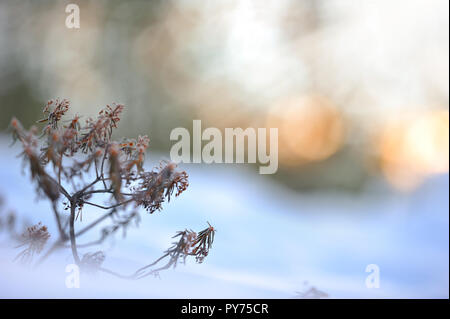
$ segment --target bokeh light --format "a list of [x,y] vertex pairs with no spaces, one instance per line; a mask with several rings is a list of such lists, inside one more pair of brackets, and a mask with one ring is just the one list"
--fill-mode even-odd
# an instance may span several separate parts
[[267,127],[278,127],[279,131],[279,151],[280,161],[287,165],[297,165],[308,162],[324,160],[336,153],[344,142],[345,132],[345,126],[343,116],[335,105],[327,98],[317,95],[304,95],[306,96],[290,97],[279,102],[270,110],[267,121]]
[[446,110],[435,110],[433,111],[423,112],[405,115],[387,123],[381,133],[378,142],[380,167],[385,177],[392,185],[401,190],[410,190],[416,187],[426,177],[433,174],[444,173],[448,172],[449,168],[449,112]]

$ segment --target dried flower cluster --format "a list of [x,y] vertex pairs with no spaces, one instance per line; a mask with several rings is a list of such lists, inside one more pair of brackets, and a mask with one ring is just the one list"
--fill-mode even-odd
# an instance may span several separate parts
[[318,299],[329,298],[329,296],[326,292],[322,291],[317,288],[313,286],[309,286],[307,282],[305,280],[304,284],[306,288],[301,292],[297,291],[295,297],[293,298],[300,299]]
[[16,258],[21,260],[23,262],[30,262],[34,254],[39,254],[43,249],[45,245],[50,237],[50,235],[48,231],[47,226],[43,225],[39,221],[39,223],[33,226],[27,228],[23,234],[21,239],[22,243],[19,247],[24,246],[28,246],[24,250],[20,252]]
[[204,259],[208,254],[214,240],[215,230],[208,222],[209,227],[199,233],[195,241],[194,247],[195,246],[196,246],[192,253],[192,254],[196,256],[196,258],[197,262],[202,263]]
[[[201,263],[208,254],[210,248],[214,240],[215,229],[208,223],[209,227],[203,230],[198,234],[191,230],[179,231],[173,238],[179,237],[178,242],[174,242],[172,247],[166,250],[165,254],[153,263],[138,270],[133,276],[134,277],[139,279],[154,274],[158,274],[159,271],[173,267],[175,268],[180,259],[184,264],[186,259],[189,256],[195,256],[198,263]],[[166,258],[168,258],[167,262],[164,266],[154,269],[151,268]]]
[[[36,184],[37,192],[50,200],[59,232],[59,239],[45,255],[43,259],[56,249],[64,247],[64,242],[69,241],[74,261],[81,265],[92,265],[100,269],[104,258],[101,252],[85,253],[81,259],[78,249],[101,243],[108,237],[122,229],[124,233],[133,220],[137,226],[139,219],[138,207],[142,207],[150,213],[161,210],[163,202],[170,201],[173,192],[177,196],[186,190],[189,184],[187,172],[177,170],[177,164],[170,162],[161,162],[158,168],[148,172],[144,168],[145,154],[150,143],[148,136],[139,136],[135,139],[112,140],[113,130],[117,127],[124,108],[122,104],[108,105],[98,113],[97,117],[83,120],[78,114],[66,119],[70,110],[69,100],[56,99],[48,101],[43,110],[45,117],[37,122],[46,124],[41,130],[34,126],[27,131],[15,117],[10,121],[13,140],[22,142],[24,164],[28,164],[32,179]],[[211,226],[198,234],[180,232],[183,253],[178,246],[166,256],[174,256],[180,252],[185,256],[195,256],[199,263],[207,255],[213,240],[214,230]],[[109,211],[91,224],[76,232],[74,221],[79,217],[82,222],[82,208],[88,205]],[[113,224],[102,228],[100,238],[92,243],[78,245],[76,241],[77,237],[94,228],[109,217]],[[31,255],[41,252],[48,238],[43,235],[46,231],[45,225],[30,229],[29,238],[39,231],[42,237],[38,245],[32,244],[22,255]],[[93,202],[94,194],[110,194],[110,203],[106,205]],[[58,204],[62,197],[66,210],[71,212],[67,215],[58,212]],[[61,221],[65,217],[69,221],[65,224]],[[126,212],[130,206],[133,212]],[[186,250],[189,245],[191,252]]]
[[135,191],[134,198],[137,203],[147,209],[151,213],[157,210],[160,210],[165,198],[169,199],[175,189],[176,189],[176,196],[180,195],[188,186],[188,176],[185,171],[179,172],[175,170],[176,166],[174,163],[166,163],[161,165],[159,169],[151,172],[146,172],[141,174],[141,181],[138,188]]
[[88,253],[84,254],[82,259],[81,262],[82,269],[89,273],[96,273],[101,266],[104,261],[106,257],[104,253],[101,251],[96,251],[98,252]]

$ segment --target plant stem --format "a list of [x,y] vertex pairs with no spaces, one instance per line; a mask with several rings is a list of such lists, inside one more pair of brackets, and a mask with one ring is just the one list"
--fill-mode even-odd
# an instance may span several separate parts
[[70,238],[72,253],[76,264],[79,265],[80,263],[80,259],[77,250],[76,243],[76,239],[74,227],[75,215],[75,208],[76,206],[75,201],[71,201],[70,214],[70,224],[69,222],[70,228]]
[[132,198],[123,202],[115,204],[116,205],[108,206],[108,207],[100,205],[86,201],[83,201],[84,204],[92,205],[93,206],[107,210],[110,209],[126,204],[134,200]]
[[112,211],[106,214],[94,221],[90,224],[76,233],[76,237],[81,235],[89,230],[94,227],[102,221],[113,214],[115,212],[113,209]]
[[60,240],[65,240],[67,236],[66,235],[62,226],[59,214],[58,213],[55,202],[52,202],[52,206],[54,213],[58,228],[58,229],[60,236]]

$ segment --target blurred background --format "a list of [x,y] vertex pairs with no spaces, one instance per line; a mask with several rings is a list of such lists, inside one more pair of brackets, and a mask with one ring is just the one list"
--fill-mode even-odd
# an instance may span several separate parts
[[[270,284],[262,294],[259,286],[248,291],[230,287],[211,292],[211,296],[245,296],[288,297],[307,280],[334,297],[448,297],[449,49],[449,2],[444,0],[348,1],[329,0],[213,1],[73,1],[80,6],[80,30],[65,27],[67,1],[0,1],[0,116],[1,178],[0,190],[11,207],[19,199],[13,181],[21,188],[29,179],[20,174],[20,165],[9,166],[14,160],[6,133],[11,117],[16,116],[28,127],[41,117],[42,107],[52,97],[68,98],[72,105],[71,113],[95,115],[100,107],[112,102],[124,103],[127,107],[116,135],[132,137],[148,133],[154,161],[168,156],[171,145],[169,133],[178,126],[191,130],[193,118],[202,120],[202,127],[277,127],[279,131],[279,171],[273,175],[258,176],[257,165],[183,165],[191,177],[191,190],[167,211],[186,210],[180,220],[166,215],[167,228],[183,220],[185,228],[195,219],[215,221],[218,229],[216,257],[211,256],[211,264],[220,268],[213,277],[228,283],[231,269],[253,274],[255,265],[270,264],[269,268],[261,267],[261,279],[240,275],[246,283],[264,282],[267,275],[277,276],[275,294]],[[383,264],[389,285],[375,293],[364,286],[365,266],[372,263]],[[266,230],[282,237],[283,256],[274,243],[267,252],[256,249],[267,236]],[[248,251],[230,249],[242,240],[247,243]],[[352,285],[342,279],[356,275]],[[22,201],[23,210],[33,206]],[[246,225],[235,225],[245,219]],[[10,296],[4,289],[0,295]]]

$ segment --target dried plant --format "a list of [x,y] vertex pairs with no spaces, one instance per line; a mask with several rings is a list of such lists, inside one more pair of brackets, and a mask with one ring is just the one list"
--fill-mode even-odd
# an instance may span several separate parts
[[84,254],[81,261],[81,265],[85,271],[89,273],[93,273],[97,272],[100,268],[106,257],[104,253],[101,251],[96,251],[98,252],[88,253]]
[[295,297],[293,298],[300,299],[318,299],[329,298],[329,294],[325,292],[320,290],[314,286],[310,286],[309,287],[308,282],[304,282],[305,289],[301,292],[297,291]]
[[45,245],[50,237],[50,235],[48,231],[47,226],[43,225],[39,222],[39,223],[33,226],[27,228],[27,229],[22,235],[21,242],[23,243],[18,247],[27,246],[24,250],[19,253],[15,259],[20,259],[24,263],[31,262],[32,258],[35,254],[39,254],[43,249]]
[[10,238],[14,240],[21,239],[22,239],[20,235],[19,237],[16,231],[17,219],[17,215],[15,211],[10,209],[8,211],[6,206],[4,197],[0,194],[0,232],[4,232],[8,234]]
[[[135,278],[142,278],[153,274],[157,274],[162,270],[172,267],[175,267],[180,259],[184,264],[187,256],[195,256],[198,263],[201,263],[208,253],[214,239],[215,229],[208,223],[209,227],[197,234],[191,230],[179,231],[173,238],[179,237],[178,242],[174,242],[172,247],[166,250],[165,254],[153,263],[141,268],[131,276]],[[161,261],[167,258],[169,259],[165,265],[155,269],[151,268]]]
[[[102,251],[85,253],[80,259],[80,249],[99,244],[120,230],[125,234],[127,227],[132,224],[138,225],[140,218],[138,210],[141,206],[151,214],[162,209],[164,201],[169,202],[173,193],[178,196],[188,188],[188,176],[186,172],[177,170],[177,164],[170,162],[161,162],[159,167],[147,172],[144,168],[145,154],[151,140],[146,136],[140,136],[136,139],[123,139],[117,142],[112,139],[113,130],[117,128],[124,106],[120,104],[107,105],[95,118],[88,118],[83,122],[78,114],[67,120],[63,120],[71,107],[68,99],[48,101],[43,110],[44,118],[37,122],[45,125],[40,131],[35,125],[27,131],[15,117],[11,122],[12,140],[21,142],[24,151],[20,154],[31,174],[31,178],[35,183],[37,193],[48,199],[51,203],[59,234],[58,240],[41,259],[38,264],[57,249],[65,247],[65,242],[69,242],[73,258],[75,263],[90,271],[96,269],[127,278],[140,278],[175,265],[180,258],[195,256],[197,262],[202,262],[211,247],[214,237],[214,228],[210,225],[198,234],[186,230],[176,234],[181,239],[160,258],[129,276],[123,276],[101,267],[105,257]],[[21,253],[21,258],[30,258],[34,255],[41,252],[49,236],[46,227],[39,224],[30,228],[25,237],[28,248]],[[78,217],[82,222],[82,212],[86,204],[108,212],[80,230],[75,230],[75,221]],[[78,237],[93,229],[109,217],[113,223],[102,229],[99,239],[93,242],[79,245],[77,241]],[[109,194],[109,203],[105,205],[92,200],[98,194]],[[151,270],[151,268],[168,257],[170,261],[164,266]],[[58,212],[59,202],[64,202],[66,214]],[[67,222],[62,221],[67,217]]]

